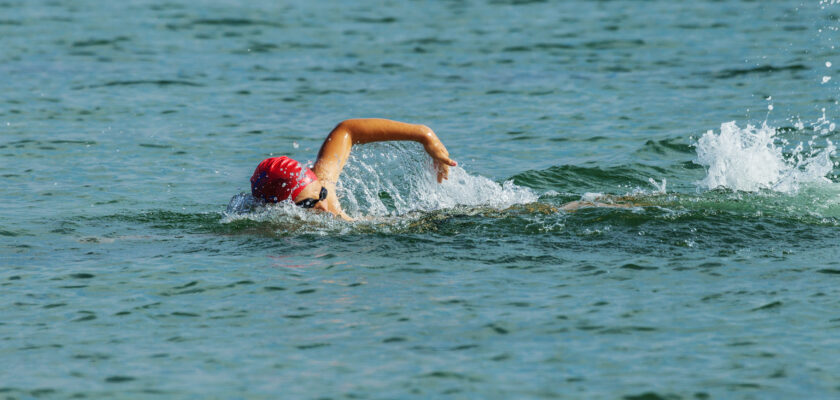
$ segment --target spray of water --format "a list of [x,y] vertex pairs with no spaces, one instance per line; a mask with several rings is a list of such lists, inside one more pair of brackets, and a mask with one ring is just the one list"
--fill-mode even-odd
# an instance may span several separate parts
[[529,203],[537,200],[538,195],[528,188],[518,186],[509,181],[500,184],[482,176],[469,174],[461,167],[450,168],[449,179],[438,184],[432,171],[431,162],[420,147],[404,143],[384,143],[364,147],[354,153],[343,174],[340,191],[348,212],[363,215],[399,215],[414,211],[431,211],[461,206],[484,206],[502,209],[517,204]]
[[740,191],[757,191],[765,189],[785,193],[796,193],[803,184],[831,182],[828,176],[833,170],[834,164],[831,158],[837,150],[830,140],[826,139],[824,147],[819,147],[813,139],[807,144],[799,143],[785,154],[784,149],[790,145],[785,139],[779,137],[776,129],[765,124],[759,127],[748,125],[744,128],[739,128],[735,122],[728,122],[721,125],[719,134],[709,130],[696,142],[697,162],[707,168],[707,176],[696,184],[705,189],[725,188]]
[[[449,179],[439,184],[434,176],[430,159],[426,156],[421,147],[403,143],[378,143],[355,148],[336,187],[343,207],[348,214],[359,219],[400,216],[416,211],[427,212],[464,206],[503,209],[515,205],[535,202],[540,197],[529,188],[517,186],[511,180],[500,184],[482,176],[468,174],[462,167],[450,168]],[[223,222],[230,222],[244,219],[260,221],[303,220],[334,225],[329,220],[288,204],[279,204],[261,208],[249,194],[242,193],[233,197],[230,202]]]

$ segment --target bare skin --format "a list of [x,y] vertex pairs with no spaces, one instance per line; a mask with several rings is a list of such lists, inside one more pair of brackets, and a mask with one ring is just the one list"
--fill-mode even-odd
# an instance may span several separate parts
[[632,208],[637,206],[633,204],[619,203],[608,203],[585,201],[572,201],[561,206],[560,208],[566,211],[572,212],[582,208],[594,207],[609,208]]
[[649,206],[652,204],[639,202],[631,196],[615,196],[607,195],[605,196],[600,196],[593,201],[588,201],[584,200],[578,201],[574,201],[564,204],[560,208],[566,211],[571,212],[579,210],[577,209],[594,207],[605,208],[631,208]]
[[448,151],[433,131],[427,126],[406,123],[384,119],[349,119],[338,124],[329,134],[320,148],[313,170],[318,179],[305,187],[293,200],[297,202],[307,199],[317,199],[322,186],[328,190],[326,200],[317,202],[313,208],[331,213],[349,221],[354,220],[342,210],[336,192],[336,184],[349,157],[353,145],[384,141],[413,141],[421,143],[426,151],[433,160],[439,183],[448,178],[449,168],[458,164],[450,159]]

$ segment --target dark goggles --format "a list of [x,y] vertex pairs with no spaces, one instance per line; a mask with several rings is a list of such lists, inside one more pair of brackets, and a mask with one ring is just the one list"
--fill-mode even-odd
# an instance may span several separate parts
[[318,199],[309,198],[295,203],[295,205],[304,208],[311,208],[315,206],[315,204],[326,199],[328,192],[326,188],[322,187],[320,191]]

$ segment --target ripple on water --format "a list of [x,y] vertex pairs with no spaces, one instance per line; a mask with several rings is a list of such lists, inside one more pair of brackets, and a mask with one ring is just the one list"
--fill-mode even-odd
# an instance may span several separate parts
[[[5,78],[0,97],[0,209],[0,335],[2,372],[0,397],[256,397],[378,397],[703,399],[737,397],[831,398],[838,391],[829,367],[835,363],[839,221],[836,165],[820,176],[831,182],[780,192],[778,184],[750,192],[729,182],[713,191],[697,184],[710,170],[698,162],[692,138],[725,122],[779,124],[774,144],[782,156],[810,157],[809,140],[821,151],[840,134],[832,124],[838,80],[829,78],[836,9],[816,1],[793,10],[788,2],[625,2],[494,0],[490,2],[424,2],[420,20],[414,2],[331,4],[320,2],[216,2],[199,6],[182,1],[83,4],[0,0],[0,71]],[[443,186],[435,184],[421,146],[362,146],[355,149],[339,189],[348,211],[362,221],[347,223],[282,205],[224,213],[225,200],[247,187],[255,156],[284,153],[311,161],[324,135],[341,117],[381,115],[432,125],[460,165]],[[636,207],[561,209],[569,201],[631,203]],[[733,147],[717,147],[717,160],[738,161],[750,155]],[[751,178],[746,169],[728,168],[734,178]]]

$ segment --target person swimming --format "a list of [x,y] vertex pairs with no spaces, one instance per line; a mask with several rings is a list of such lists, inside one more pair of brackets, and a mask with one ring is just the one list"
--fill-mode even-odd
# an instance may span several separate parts
[[384,119],[349,119],[339,123],[327,136],[320,149],[313,169],[305,168],[298,162],[288,157],[274,157],[263,160],[256,168],[250,180],[252,196],[265,203],[275,203],[290,200],[300,207],[328,212],[348,221],[354,220],[341,209],[335,186],[348,159],[353,145],[384,141],[413,141],[421,143],[433,161],[439,183],[448,178],[449,167],[457,166],[457,162],[450,159],[448,151],[432,129],[424,125],[412,124]]

